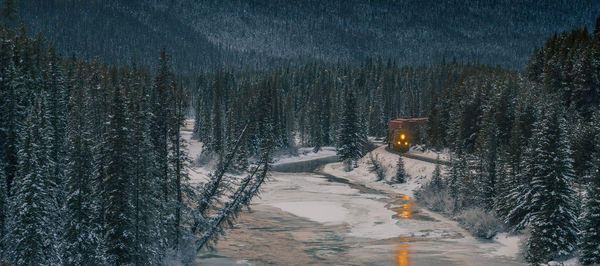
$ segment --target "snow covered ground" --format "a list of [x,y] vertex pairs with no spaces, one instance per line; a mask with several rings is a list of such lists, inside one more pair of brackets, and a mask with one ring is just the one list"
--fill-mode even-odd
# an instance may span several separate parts
[[334,156],[336,155],[336,147],[323,147],[320,151],[316,153],[312,152],[313,148],[300,148],[298,151],[298,155],[284,155],[274,158],[275,164],[273,165],[277,165],[295,162],[310,160]]
[[437,159],[438,155],[441,161],[449,161],[450,159],[450,154],[448,149],[444,149],[444,150],[440,152],[436,152],[431,150],[425,149],[424,147],[420,146],[414,146],[416,147],[411,147],[410,153],[421,156],[426,157],[433,159]]
[[[492,241],[481,241],[472,237],[454,222],[440,215],[416,206],[412,199],[414,190],[429,179],[435,167],[433,164],[404,157],[405,169],[411,177],[406,184],[390,184],[386,182],[375,182],[375,175],[368,171],[369,160],[367,156],[358,162],[359,167],[350,172],[345,172],[341,163],[330,163],[319,170],[323,173],[273,173],[270,179],[262,188],[262,197],[252,203],[253,212],[243,212],[235,227],[228,231],[227,239],[219,241],[216,252],[201,255],[199,262],[210,265],[235,264],[329,264],[389,265],[391,261],[401,265],[408,261],[412,265],[452,264],[467,265],[507,265],[518,264],[518,238],[501,234]],[[325,146],[319,153],[313,153],[311,148],[299,149],[299,156],[281,156],[276,159],[275,165],[296,164],[335,156],[335,148]],[[387,169],[388,180],[394,176],[398,155],[387,152],[383,145],[372,152]],[[203,144],[191,139],[193,121],[189,122],[182,133],[187,142],[188,154],[192,160],[201,154]],[[190,177],[193,182],[204,182],[212,169],[210,165],[199,167],[191,165]],[[329,175],[349,182],[328,178]]]
[[346,172],[342,163],[337,163],[327,164],[322,170],[322,172],[350,180],[350,181],[359,183],[371,188],[383,191],[407,195],[412,197],[414,191],[430,178],[435,168],[434,164],[429,163],[418,160],[407,158],[403,158],[406,171],[410,176],[406,183],[402,184],[390,184],[389,182],[395,174],[398,155],[386,151],[383,145],[372,151],[373,155],[387,170],[387,175],[386,182],[376,182],[376,175],[368,170],[371,165],[369,155],[365,156],[357,162],[359,167],[350,172]]
[[[370,156],[368,155],[359,160],[358,167],[349,172],[346,172],[342,163],[331,163],[323,167],[322,172],[328,174],[346,179],[353,183],[363,184],[367,187],[390,193],[402,194],[411,197],[413,196],[415,190],[419,188],[423,183],[428,182],[435,168],[435,164],[407,158],[403,158],[406,171],[410,176],[406,183],[402,184],[390,184],[389,180],[394,177],[397,161],[399,155],[386,151],[383,145],[372,151],[374,157],[378,159],[381,164],[387,168],[387,175],[386,182],[380,181],[376,182],[376,175],[368,170],[370,166]],[[522,237],[503,233],[495,237],[492,242],[486,243],[482,243],[481,246],[489,250],[489,254],[493,256],[501,256],[515,258],[519,258],[519,246]],[[440,222],[450,224],[454,227],[460,227],[457,223],[441,215],[429,211],[424,208],[420,210],[427,215],[433,217]],[[429,157],[436,158],[438,154],[431,152],[423,152],[418,155],[425,155]],[[439,159],[445,159],[449,157],[447,153],[441,153]],[[466,236],[470,235],[463,230],[454,228]],[[434,224],[432,228],[439,228],[440,224]]]
[[[368,172],[368,158],[359,161],[359,167],[351,172],[345,172],[340,162],[329,164],[321,169],[322,173],[289,173],[273,172],[271,178],[262,188],[262,197],[252,203],[252,212],[244,212],[233,229],[229,230],[226,239],[219,241],[216,252],[201,255],[201,262],[210,265],[242,261],[253,264],[303,265],[308,264],[361,265],[387,265],[391,264],[414,265],[521,265],[520,261],[516,259],[515,238],[499,235],[496,241],[483,241],[472,237],[455,222],[436,213],[430,212],[416,205],[412,199],[413,191],[431,176],[435,165],[405,158],[405,167],[412,178],[404,185],[391,185],[385,182],[375,182],[375,176]],[[397,155],[389,153],[381,147],[374,151],[382,162],[390,167],[389,177],[393,176]],[[308,156],[287,159],[289,163],[307,162],[326,155],[313,154]]]
[[192,163],[189,168],[189,176],[191,183],[199,183],[207,181],[207,177],[212,169],[211,167],[196,167],[194,164],[199,155],[202,153],[203,148],[203,144],[197,141],[192,139],[193,131],[194,120],[186,120],[182,132],[181,130],[182,137],[185,141],[188,154],[188,157]]

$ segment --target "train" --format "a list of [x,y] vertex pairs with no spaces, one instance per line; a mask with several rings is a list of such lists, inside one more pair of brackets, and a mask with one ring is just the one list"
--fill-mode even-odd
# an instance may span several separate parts
[[424,127],[428,123],[428,118],[398,118],[400,119],[395,119],[390,122],[389,132],[388,139],[388,147],[392,150],[398,151],[404,153],[409,151],[411,146],[419,140],[419,133],[420,129]]

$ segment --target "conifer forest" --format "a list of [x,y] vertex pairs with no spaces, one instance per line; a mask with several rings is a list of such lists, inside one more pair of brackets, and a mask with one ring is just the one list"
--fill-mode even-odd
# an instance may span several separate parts
[[0,0],[0,265],[510,265],[600,265],[600,1],[572,1],[296,0],[150,0]]

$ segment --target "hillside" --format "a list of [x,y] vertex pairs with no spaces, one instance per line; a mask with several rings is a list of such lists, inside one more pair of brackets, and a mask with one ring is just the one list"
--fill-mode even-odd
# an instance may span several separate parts
[[460,1],[411,1],[407,0],[389,1],[361,1],[357,0],[307,1],[296,0],[258,1],[242,0],[232,1],[156,0],[150,1],[50,0],[46,1],[20,0],[21,17],[33,33],[40,31],[66,55],[74,53],[87,58],[99,57],[110,63],[123,63],[133,61],[149,64],[155,61],[149,54],[157,54],[161,46],[166,45],[173,56],[175,66],[178,71],[192,72],[224,65],[229,67],[254,66],[265,67],[299,61],[356,61],[369,57],[393,58],[400,64],[415,65],[437,63],[443,58],[450,59],[454,57],[461,61],[476,61],[522,69],[533,49],[556,31],[564,31],[583,25],[591,25],[600,9],[600,2],[591,0],[577,1],[534,1],[500,0],[476,4]]

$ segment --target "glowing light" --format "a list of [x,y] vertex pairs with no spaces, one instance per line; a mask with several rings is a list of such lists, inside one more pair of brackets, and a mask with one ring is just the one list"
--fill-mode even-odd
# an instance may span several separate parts
[[407,241],[403,239],[399,239],[401,243],[397,244],[397,258],[398,266],[408,266],[411,264],[410,261],[410,245],[407,243],[401,241]]
[[405,145],[408,146],[408,142],[405,142]]
[[[413,239],[406,237],[400,237],[397,239],[398,243],[396,245],[396,260],[398,266],[407,266],[411,265],[410,254],[411,254],[410,243]],[[404,195],[399,195],[398,199],[401,200],[401,204],[399,204],[399,208],[397,210],[397,215],[400,219],[407,220],[413,218],[413,203],[410,196]]]
[[404,195],[402,195],[398,198],[404,201],[403,203],[398,206],[400,207],[397,211],[397,216],[401,219],[405,220],[414,218],[413,217],[413,207],[414,209],[413,203],[410,196]]
[[406,136],[404,135],[406,134],[401,134],[401,139],[404,140]]
[[399,140],[397,144],[400,145],[401,145],[401,142]]

